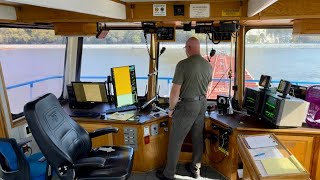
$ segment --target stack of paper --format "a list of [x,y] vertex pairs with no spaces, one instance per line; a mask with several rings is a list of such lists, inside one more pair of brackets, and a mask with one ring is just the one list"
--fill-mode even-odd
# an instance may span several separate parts
[[301,172],[293,162],[288,158],[269,158],[271,159],[267,159],[261,160],[261,161],[268,175],[289,174],[290,173],[299,173]]
[[263,135],[261,136],[253,136],[245,137],[245,139],[250,148],[260,148],[265,147],[276,146],[278,145],[274,139],[269,135]]

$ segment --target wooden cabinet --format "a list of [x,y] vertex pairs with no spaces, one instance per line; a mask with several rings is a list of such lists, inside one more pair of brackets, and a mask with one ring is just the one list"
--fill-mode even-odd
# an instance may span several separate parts
[[[92,139],[92,145],[94,148],[97,147],[111,145],[113,145],[113,140],[112,133],[108,133],[110,134],[103,135]],[[96,130],[97,129],[109,127],[111,127],[110,125],[95,123],[89,123],[81,122],[80,125],[88,132],[92,132]]]
[[312,158],[313,154],[312,155],[313,147],[313,137],[303,136],[295,136],[281,135],[277,135],[277,137],[285,147],[289,149],[289,150],[305,168],[307,170],[310,172],[311,172],[312,161],[311,162]]

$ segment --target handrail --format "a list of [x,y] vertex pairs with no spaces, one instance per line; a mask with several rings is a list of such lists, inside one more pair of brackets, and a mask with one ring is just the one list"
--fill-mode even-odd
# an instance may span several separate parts
[[33,87],[33,84],[44,81],[52,79],[59,79],[64,77],[62,76],[51,76],[44,78],[35,80],[22,83],[10,86],[9,86],[6,88],[7,90],[12,89],[23,86],[30,85],[30,87]]
[[[13,85],[6,87],[7,91],[8,90],[28,85],[32,88],[34,84],[45,81],[53,79],[60,79],[64,77],[62,76],[50,76],[48,77],[39,79],[22,83]],[[295,85],[302,84],[307,84],[309,85],[320,84],[320,82],[316,82],[298,81],[291,81],[292,84],[297,84]],[[81,78],[86,79],[107,79],[107,77],[105,76],[81,76]],[[162,80],[167,80],[167,83],[170,84],[170,80],[174,79],[170,77],[160,77],[157,79]],[[136,77],[136,79],[141,80],[146,80],[149,78],[147,77]],[[257,83],[260,81],[258,80],[245,80],[245,82],[252,82]],[[228,79],[222,79],[219,81],[223,82],[227,82],[230,80]],[[272,83],[278,83],[281,81],[279,80],[273,80]],[[213,78],[212,81],[217,81],[220,79],[218,78]]]

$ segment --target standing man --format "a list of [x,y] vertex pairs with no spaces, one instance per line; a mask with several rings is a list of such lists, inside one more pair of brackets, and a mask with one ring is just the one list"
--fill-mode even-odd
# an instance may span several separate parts
[[170,132],[166,166],[163,172],[159,171],[156,174],[159,179],[166,180],[174,179],[174,175],[176,171],[176,167],[183,142],[187,134],[191,129],[193,150],[192,162],[188,168],[194,178],[200,178],[200,169],[204,143],[203,140],[203,133],[205,113],[207,107],[206,94],[209,83],[212,79],[212,65],[200,55],[200,43],[198,39],[194,37],[192,37],[187,40],[185,47],[187,58],[179,62],[176,67],[169,101],[169,117],[172,117],[172,124]]

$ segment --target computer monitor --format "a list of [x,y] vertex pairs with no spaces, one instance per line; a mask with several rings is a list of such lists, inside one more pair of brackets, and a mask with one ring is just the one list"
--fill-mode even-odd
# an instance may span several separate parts
[[270,93],[270,92],[257,88],[250,88],[246,87],[244,96],[243,107],[244,108],[247,110],[248,114],[260,115],[261,113],[262,106],[265,100],[266,94]]
[[279,97],[286,98],[286,97],[289,92],[291,87],[291,83],[288,81],[284,80],[280,80],[277,90],[279,93],[282,93],[282,95],[279,95]]
[[264,89],[268,89],[270,86],[271,80],[271,76],[265,75],[261,75],[259,83],[259,86],[263,87]]
[[266,94],[266,99],[263,106],[261,115],[263,119],[279,127],[297,127],[302,125],[302,122],[304,122],[306,118],[308,110],[309,104],[309,103],[301,99],[295,98],[293,97],[289,99],[290,98],[283,98],[273,94]]
[[87,102],[91,103],[98,102],[102,103],[104,102],[108,102],[107,98],[106,87],[105,83],[103,82],[72,82],[72,84],[77,102]]
[[111,68],[111,73],[114,92],[115,102],[116,107],[120,107],[129,105],[133,105],[137,103],[137,87],[136,83],[135,66],[133,65],[129,65],[131,66],[127,66],[117,67]]

